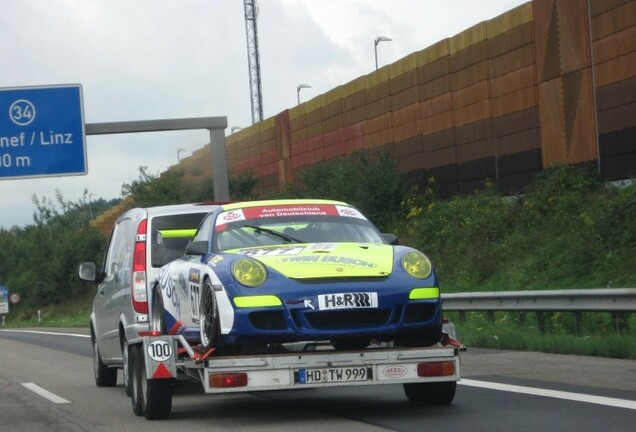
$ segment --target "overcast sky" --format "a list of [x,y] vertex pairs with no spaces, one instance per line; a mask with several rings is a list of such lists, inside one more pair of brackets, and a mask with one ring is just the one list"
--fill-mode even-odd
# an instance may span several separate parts
[[[244,127],[252,124],[243,0],[0,0],[0,88],[72,84],[82,84],[85,123],[92,123],[215,116],[228,117],[228,132],[232,126]],[[297,104],[296,84],[305,83],[313,87],[300,91],[301,100],[305,101],[372,71],[374,67],[374,37],[383,35],[393,40],[378,44],[378,59],[380,66],[393,62],[526,2],[522,0],[258,0],[258,31],[264,118],[271,117]],[[147,166],[150,173],[158,174],[177,162],[179,148],[182,159],[209,142],[208,131],[191,131],[116,135],[87,136],[88,175],[79,176],[0,180],[0,228],[33,224],[32,194],[53,199],[57,188],[67,201],[78,201],[86,188],[92,199],[120,197],[122,184],[138,178],[139,166]]]

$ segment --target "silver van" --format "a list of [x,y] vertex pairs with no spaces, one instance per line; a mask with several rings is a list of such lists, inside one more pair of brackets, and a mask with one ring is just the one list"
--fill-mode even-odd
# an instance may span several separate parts
[[182,256],[186,247],[204,216],[219,205],[209,203],[198,203],[132,209],[125,212],[117,220],[113,229],[102,267],[99,272],[95,260],[84,260],[79,267],[79,276],[81,280],[98,284],[90,320],[90,327],[93,350],[93,359],[96,385],[102,387],[116,386],[118,369],[123,369],[123,376],[126,393],[130,394],[128,367],[129,363],[128,346],[150,332],[148,300],[152,291],[152,284],[160,268],[165,264]]

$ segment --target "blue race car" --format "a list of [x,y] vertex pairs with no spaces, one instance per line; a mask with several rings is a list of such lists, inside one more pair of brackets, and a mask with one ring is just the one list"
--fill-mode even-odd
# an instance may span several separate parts
[[330,341],[335,349],[363,349],[372,343],[389,342],[397,346],[430,346],[438,342],[442,335],[442,308],[437,276],[428,258],[421,251],[398,245],[395,236],[381,233],[359,210],[343,202],[324,200],[272,200],[235,203],[220,206],[205,217],[182,257],[166,265],[160,270],[152,292],[150,318],[153,331],[161,333],[181,333],[193,343],[200,343],[204,349],[232,350],[241,347],[264,347],[294,342]]

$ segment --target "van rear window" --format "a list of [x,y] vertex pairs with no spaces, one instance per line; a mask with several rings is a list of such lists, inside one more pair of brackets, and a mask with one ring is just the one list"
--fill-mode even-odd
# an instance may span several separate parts
[[162,266],[182,256],[188,243],[192,238],[194,232],[199,225],[201,221],[207,213],[200,213],[184,214],[165,216],[158,216],[153,218],[151,224],[151,232],[149,233],[151,237],[150,247],[151,263],[152,267],[157,268]]

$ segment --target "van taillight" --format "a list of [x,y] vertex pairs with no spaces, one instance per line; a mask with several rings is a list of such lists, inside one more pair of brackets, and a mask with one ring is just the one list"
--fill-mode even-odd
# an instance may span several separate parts
[[146,285],[146,242],[147,220],[145,219],[140,222],[138,227],[135,242],[132,267],[132,273],[131,294],[133,309],[138,313],[148,314],[148,307]]

